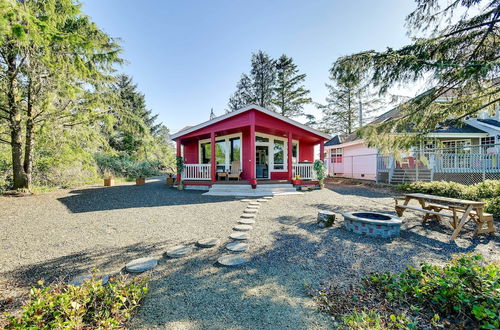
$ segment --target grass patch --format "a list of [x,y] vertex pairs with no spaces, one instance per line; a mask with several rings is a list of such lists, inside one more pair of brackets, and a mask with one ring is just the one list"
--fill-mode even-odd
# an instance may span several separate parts
[[358,287],[343,288],[333,285],[316,291],[310,290],[321,311],[333,315],[337,327],[355,329],[469,328],[500,329],[500,283],[499,278],[500,266],[496,264],[486,264],[480,254],[464,254],[455,256],[443,267],[423,263],[419,269],[410,267],[398,274],[386,273],[376,273],[368,275]]

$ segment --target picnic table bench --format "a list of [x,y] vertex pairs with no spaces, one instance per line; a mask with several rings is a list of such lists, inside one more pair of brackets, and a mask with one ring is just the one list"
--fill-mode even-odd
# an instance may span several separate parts
[[[441,222],[443,217],[447,217],[451,218],[450,223],[454,229],[451,239],[455,240],[466,222],[471,218],[476,224],[476,229],[475,234],[488,233],[494,233],[495,229],[493,223],[493,215],[484,212],[484,202],[466,200],[439,196],[417,193],[404,194],[404,197],[395,197],[395,209],[399,217],[402,216],[406,209],[422,212],[425,214],[422,220],[424,222],[430,219],[434,219]],[[411,200],[417,200],[421,207],[417,207],[408,205]],[[459,214],[462,214],[459,222],[458,220]],[[451,213],[446,213],[442,211],[451,211]],[[399,204],[398,201],[403,201],[403,204]]]

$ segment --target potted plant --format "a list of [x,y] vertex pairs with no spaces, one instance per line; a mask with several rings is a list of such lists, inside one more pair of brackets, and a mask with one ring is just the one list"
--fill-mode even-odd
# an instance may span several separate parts
[[167,173],[166,184],[169,185],[173,185],[175,182],[175,174],[173,173]]
[[252,187],[252,189],[256,189],[257,185],[257,181],[256,179],[253,179],[249,180],[249,181]]
[[326,170],[323,161],[319,160],[316,160],[314,163],[313,167],[316,173],[316,176],[319,182],[321,190],[323,187],[324,189],[324,180],[326,176]]
[[[177,156],[176,159],[177,174],[182,174],[184,167],[184,162],[182,156]],[[183,187],[182,180],[179,180],[178,185],[179,186],[177,186],[179,190],[183,190]]]
[[300,175],[296,175],[292,181],[293,185],[301,185]]
[[103,174],[104,184],[104,186],[113,186],[114,184],[114,177],[113,173],[109,170],[105,170]]
[[148,172],[145,163],[132,163],[127,170],[128,177],[131,178],[135,178],[136,185],[144,185],[145,183],[145,177],[147,176]]

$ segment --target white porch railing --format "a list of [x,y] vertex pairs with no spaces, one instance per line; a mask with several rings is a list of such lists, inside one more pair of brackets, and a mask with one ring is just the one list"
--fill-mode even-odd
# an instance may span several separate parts
[[181,176],[182,180],[210,180],[211,178],[211,165],[209,164],[184,164],[184,168]]
[[294,178],[298,175],[299,175],[301,179],[316,179],[316,174],[313,168],[313,164],[293,164],[292,167],[292,177]]
[[475,172],[487,172],[500,173],[500,155],[496,154],[436,154],[435,169],[438,172],[460,173]]

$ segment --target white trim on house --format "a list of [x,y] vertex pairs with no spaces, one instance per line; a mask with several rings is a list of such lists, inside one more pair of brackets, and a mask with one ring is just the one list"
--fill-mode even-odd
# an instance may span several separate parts
[[216,123],[240,114],[250,110],[254,109],[263,113],[281,120],[310,132],[326,139],[332,138],[327,134],[291,119],[283,116],[275,112],[256,105],[249,105],[240,109],[226,114],[204,122],[194,126],[171,135],[170,138],[174,140],[184,135],[188,134],[205,127]]
[[485,132],[486,133],[429,133],[425,135],[426,137],[433,138],[451,138],[460,139],[477,138],[489,136],[489,134]]
[[[230,139],[235,138],[240,138],[240,169],[244,165],[242,164],[243,160],[243,142],[242,133],[236,133],[234,134],[220,136],[216,137],[215,142],[225,141],[225,164],[219,164],[219,166],[225,165],[225,169],[229,171],[229,166],[231,165],[230,158]],[[198,163],[202,165],[202,150],[201,145],[203,144],[210,143],[212,139],[204,139],[198,141]]]

